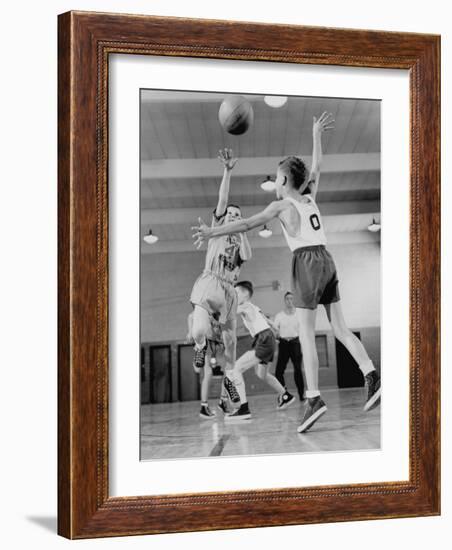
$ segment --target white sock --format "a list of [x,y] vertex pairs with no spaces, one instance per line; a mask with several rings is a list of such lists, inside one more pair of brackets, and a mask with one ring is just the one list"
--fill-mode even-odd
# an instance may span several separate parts
[[376,369],[375,368],[371,360],[369,360],[363,363],[364,364],[359,365],[359,367],[364,376],[365,376]]
[[306,398],[314,398],[321,395],[319,390],[307,390],[306,393]]

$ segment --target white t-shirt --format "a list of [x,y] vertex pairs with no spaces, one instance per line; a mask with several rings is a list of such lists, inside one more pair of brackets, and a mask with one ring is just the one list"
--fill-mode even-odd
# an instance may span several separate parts
[[274,323],[278,330],[280,338],[294,338],[299,336],[299,330],[298,319],[295,311],[293,314],[288,314],[284,311],[280,311],[275,317]]
[[270,327],[264,315],[260,309],[249,301],[239,305],[237,311],[240,315],[242,319],[245,326],[253,337],[260,332],[270,328]]

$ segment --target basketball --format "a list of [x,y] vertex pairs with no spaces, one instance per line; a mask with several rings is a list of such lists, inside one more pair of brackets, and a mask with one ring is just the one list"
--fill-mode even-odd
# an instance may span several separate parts
[[242,96],[232,96],[225,99],[222,103],[219,110],[219,121],[223,128],[229,133],[235,135],[240,135],[245,133],[249,129],[253,122],[254,115],[252,105]]

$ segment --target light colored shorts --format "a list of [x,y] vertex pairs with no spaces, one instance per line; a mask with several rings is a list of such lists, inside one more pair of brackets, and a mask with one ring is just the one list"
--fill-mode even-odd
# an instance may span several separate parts
[[211,316],[216,318],[222,326],[229,321],[236,319],[237,313],[237,296],[233,284],[217,276],[211,272],[203,272],[196,281],[193,287],[190,299],[190,301],[194,307],[196,305],[206,310]]

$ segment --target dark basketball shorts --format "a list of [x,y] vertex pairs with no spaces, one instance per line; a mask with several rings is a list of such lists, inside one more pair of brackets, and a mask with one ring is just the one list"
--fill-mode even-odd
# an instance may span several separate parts
[[201,274],[196,281],[193,287],[190,300],[193,306],[197,305],[203,308],[212,316],[218,319],[219,323],[223,325],[229,321],[236,319],[237,313],[237,297],[234,285],[211,272],[206,271]]
[[262,364],[266,364],[272,362],[274,355],[276,345],[276,341],[275,337],[273,333],[269,328],[263,331],[258,333],[254,338],[252,346],[255,352],[256,356]]
[[333,258],[323,245],[317,245],[298,249],[293,252],[292,269],[292,291],[294,295],[294,307],[315,310],[319,304],[326,305],[336,302],[340,300],[336,267]]

